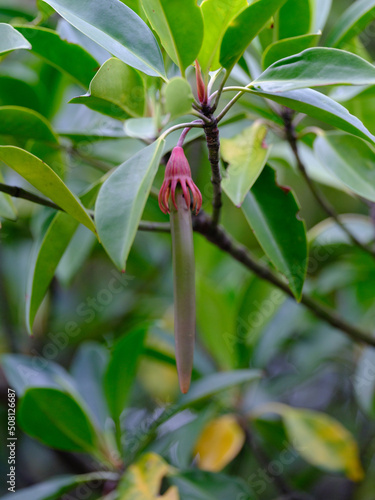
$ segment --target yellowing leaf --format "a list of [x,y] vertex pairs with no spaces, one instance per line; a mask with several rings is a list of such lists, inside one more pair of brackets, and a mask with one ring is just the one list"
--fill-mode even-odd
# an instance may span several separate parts
[[248,192],[260,175],[267,161],[269,153],[269,149],[263,144],[267,133],[267,129],[262,123],[257,121],[252,126],[245,129],[238,135],[230,139],[222,139],[221,144],[221,154],[224,160],[230,164],[226,171],[226,175],[223,179],[223,189],[227,195],[236,206],[241,206]]
[[179,500],[178,489],[174,486],[168,489],[164,495],[160,496],[159,493],[163,477],[169,473],[171,469],[169,465],[158,455],[154,453],[147,453],[140,458],[137,463],[130,466],[124,475],[120,483],[119,490],[119,500]]
[[220,471],[238,455],[245,441],[245,436],[244,432],[233,415],[225,415],[210,422],[204,429],[195,447],[195,452],[197,455],[199,468],[207,471],[216,472]]
[[339,472],[344,472],[349,479],[353,481],[362,481],[364,474],[360,461],[357,444],[351,433],[336,420],[329,416],[320,412],[302,409],[295,409],[282,404],[268,404],[261,410],[263,412],[267,411],[280,414],[282,418],[289,438],[293,446],[306,461],[318,467],[329,470]]

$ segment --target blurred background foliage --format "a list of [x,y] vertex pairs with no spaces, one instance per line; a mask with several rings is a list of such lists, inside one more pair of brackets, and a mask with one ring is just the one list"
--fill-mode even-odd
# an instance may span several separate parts
[[[119,390],[128,401],[120,422],[125,431],[120,444],[126,451],[126,464],[133,463],[122,478],[122,489],[139,472],[150,489],[149,498],[155,498],[163,477],[162,491],[174,498],[176,485],[182,499],[313,498],[373,500],[375,484],[375,355],[347,338],[255,276],[200,236],[195,234],[197,289],[197,347],[193,378],[196,382],[223,370],[261,369],[261,379],[230,390],[212,397],[206,383],[207,397],[186,408],[180,397],[173,355],[173,306],[170,237],[166,234],[138,232],[124,274],[119,273],[89,230],[81,225],[71,242],[35,320],[32,338],[25,329],[25,292],[35,246],[55,213],[52,209],[2,197],[1,215],[17,210],[17,216],[2,217],[0,235],[0,350],[4,354],[0,379],[1,401],[1,439],[5,441],[7,386],[15,387],[22,395],[27,385],[45,387],[46,407],[53,403],[63,412],[69,404],[59,400],[60,390],[76,392],[97,418],[105,436],[112,435],[103,394],[103,376],[107,392]],[[55,148],[38,140],[35,125],[26,121],[10,133],[0,124],[0,144],[15,144],[65,167],[66,183],[76,193],[144,147],[141,139],[125,136],[122,122],[98,113],[81,104],[68,104],[69,99],[82,94],[82,86],[29,50],[3,55],[0,65],[0,106],[22,106],[46,118],[59,138]],[[349,243],[317,204],[302,179],[286,146],[270,131],[266,142],[274,144],[269,164],[277,170],[278,184],[291,186],[301,204],[300,217],[305,220],[310,237],[310,256],[306,289],[354,323],[373,328],[375,316],[375,260]],[[17,428],[17,490],[63,474],[94,474],[104,452],[79,417],[65,424],[93,439],[92,448],[54,446],[53,434],[43,416],[47,410],[29,392],[22,412],[35,412],[36,422],[29,433],[27,421]],[[373,242],[375,227],[375,206],[351,195],[312,160],[308,135],[304,151],[324,192],[339,214],[349,214],[346,219],[361,240]],[[62,37],[85,47],[101,65],[110,55],[47,9],[46,4],[18,0],[0,1],[0,21],[18,25],[36,22],[58,31]],[[142,324],[148,336],[134,383],[116,388],[120,367],[108,368],[121,342]],[[208,212],[212,195],[205,142],[197,138],[184,148]],[[225,196],[222,223],[232,235],[262,259],[263,254],[243,214]],[[222,126],[221,139],[234,137],[258,115],[269,111],[263,100],[245,96],[232,112],[244,118]],[[374,134],[375,99],[372,92],[343,102]],[[375,25],[371,24],[351,42],[351,50],[372,61],[375,53]],[[109,498],[118,478],[107,476],[94,488],[70,493],[70,498]],[[334,25],[337,18],[352,1],[334,0],[322,40]],[[155,199],[149,198],[143,219],[165,222]],[[16,173],[0,168],[7,184],[31,188]],[[7,448],[1,448],[0,477],[8,473]],[[274,416],[256,414],[263,404],[269,404]],[[232,84],[237,84],[247,70],[242,59],[243,72],[234,72]],[[44,444],[34,430],[37,425],[46,433]],[[319,422],[322,416],[308,411],[328,414],[336,420]],[[16,367],[22,364],[26,378],[18,380]],[[154,422],[162,415],[165,420],[155,433]],[[133,460],[138,449],[152,453]],[[163,175],[160,169],[155,184],[160,187]],[[109,460],[109,469],[117,464],[113,455]],[[308,412],[294,414],[291,406]],[[317,125],[310,118],[303,125]],[[155,477],[146,477],[150,469]]]

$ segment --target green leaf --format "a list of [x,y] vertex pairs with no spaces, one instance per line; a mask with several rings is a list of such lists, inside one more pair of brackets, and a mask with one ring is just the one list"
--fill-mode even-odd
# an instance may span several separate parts
[[279,40],[283,39],[308,34],[312,27],[313,15],[313,8],[314,0],[288,0],[281,8],[278,15],[276,17],[277,21],[274,28],[277,30],[276,35]]
[[317,138],[314,144],[314,149],[318,158],[323,165],[353,191],[363,197],[371,201],[375,202],[375,152],[373,148],[365,142],[357,138],[338,132],[328,133]]
[[99,236],[106,251],[118,268],[125,269],[126,261],[135,237],[137,230],[163,152],[164,140],[159,140],[143,149],[116,169],[103,185],[99,193],[95,210],[95,218]]
[[271,92],[281,92],[310,87],[344,84],[345,85],[368,85],[375,84],[375,67],[371,64],[360,57],[352,53],[337,49],[322,47],[317,48],[310,48],[296,55],[288,57],[273,64],[254,81],[251,85],[258,89]]
[[[60,212],[55,215],[35,253],[35,259],[33,264],[30,268],[26,306],[26,322],[29,333],[31,334],[35,317],[52,280],[58,265],[69,243],[78,227],[78,223],[77,219],[71,217],[66,213]],[[90,206],[94,201],[101,185],[101,181],[89,188],[81,198],[83,205]]]
[[370,23],[373,21],[375,13],[375,0],[357,0],[346,10],[344,12],[339,19],[335,21],[334,27],[329,34],[325,43],[327,46],[338,47],[342,47],[354,37],[359,35],[366,27]]
[[333,100],[321,93],[310,89],[303,89],[294,91],[275,93],[249,90],[249,92],[273,101],[290,108],[301,113],[305,113],[311,117],[322,121],[332,126],[340,129],[364,139],[369,140],[373,143],[375,142],[375,136],[371,134],[358,118],[350,114],[347,109]]
[[244,480],[228,475],[197,470],[189,470],[185,471],[178,471],[170,477],[171,484],[177,486],[180,494],[180,500],[227,500],[229,499],[254,500],[255,497]]
[[320,33],[312,34],[297,36],[292,38],[286,38],[271,44],[267,48],[264,52],[262,58],[262,67],[267,68],[274,63],[282,59],[298,53],[304,50],[315,46],[320,37]]
[[282,418],[289,438],[293,446],[303,458],[311,464],[329,471],[340,472],[345,472],[348,478],[354,481],[359,481],[363,479],[364,473],[360,461],[358,447],[352,435],[338,421],[327,415],[320,412],[309,410],[292,408],[286,405],[278,403],[271,403],[260,409],[264,412],[270,412],[279,414]]
[[236,345],[241,367],[248,367],[253,357],[253,352],[263,332],[276,313],[285,300],[285,295],[279,290],[269,283],[255,276],[253,276],[247,284],[239,305],[236,321]]
[[306,274],[307,264],[307,242],[304,222],[298,218],[300,208],[289,188],[283,188],[277,185],[275,172],[270,167],[266,167],[262,174],[246,197],[242,207],[244,214],[264,251],[273,264],[287,279],[291,290],[297,299],[301,298],[302,290]]
[[0,75],[0,106],[9,105],[14,105],[28,108],[40,112],[42,108],[40,98],[37,93],[38,88],[20,79],[11,77],[7,75]]
[[267,133],[267,127],[260,122],[255,122],[252,126],[245,129],[238,135],[231,139],[221,139],[221,154],[224,161],[228,162],[229,166],[225,172],[225,176],[222,182],[223,189],[227,195],[236,206],[241,207],[246,195],[261,173],[267,161],[269,150],[265,144],[265,140]]
[[232,20],[223,38],[220,53],[220,64],[229,71],[233,68],[250,43],[258,34],[279,8],[284,4],[286,0],[257,0],[250,5]]
[[116,58],[111,58],[103,64],[91,82],[88,93],[85,95],[71,99],[69,103],[84,104],[93,110],[118,119],[124,120],[130,117],[143,116],[145,109],[146,102],[145,97],[145,89],[143,79],[137,71]]
[[0,160],[12,168],[43,194],[49,198],[69,214],[95,233],[95,227],[91,218],[74,194],[68,188],[53,170],[45,163],[35,156],[22,149],[12,146],[0,146]]
[[139,357],[142,351],[145,338],[147,331],[147,327],[139,327],[123,336],[114,346],[107,368],[104,378],[104,385],[105,393],[110,411],[113,418],[117,422],[129,398],[136,374]]
[[82,87],[87,88],[98,67],[98,62],[84,49],[80,46],[62,39],[55,31],[45,28],[38,27],[18,26],[17,28],[24,37],[32,43],[32,52],[57,69],[66,74],[76,83]]
[[197,5],[195,0],[185,0],[181,3],[174,0],[142,0],[142,4],[146,14],[153,28],[159,36],[162,44],[171,58],[179,67],[182,75],[184,76],[185,70],[196,58],[202,45],[203,35],[203,21],[201,11]]
[[98,437],[94,428],[88,417],[80,405],[68,394],[60,390],[52,388],[31,388],[26,391],[19,404],[18,411],[18,420],[22,429],[32,437],[36,438],[44,444],[53,448],[68,451],[95,453],[98,451]]
[[103,0],[99,3],[95,0],[86,0],[78,2],[74,0],[47,0],[46,2],[51,6],[72,25],[125,63],[149,75],[165,77],[164,64],[158,43],[148,26],[130,9],[122,3],[116,0]]
[[171,115],[170,118],[173,119],[180,116],[191,113],[192,109],[192,105],[194,98],[190,85],[185,79],[178,77],[171,79],[165,88],[165,111]]
[[1,500],[57,500],[64,498],[65,494],[82,484],[89,483],[94,484],[98,481],[116,481],[118,478],[117,474],[112,472],[102,471],[104,472],[95,472],[87,474],[74,476],[60,475],[46,481],[27,488],[24,488],[13,493],[3,496]]
[[46,163],[62,178],[65,171],[65,167],[61,153],[58,138],[47,119],[45,117],[33,110],[16,106],[2,106],[0,109],[0,135],[11,136],[22,141],[24,146]]
[[179,500],[177,488],[172,486],[163,495],[159,494],[164,476],[169,474],[171,467],[158,455],[150,452],[145,454],[135,463],[130,466],[121,479],[118,489],[118,496],[119,500]]
[[0,54],[4,54],[10,51],[18,49],[31,49],[30,43],[15,29],[11,25],[4,23],[0,23]]
[[220,68],[219,57],[219,53],[221,44],[223,37],[231,22],[238,14],[248,6],[247,0],[233,0],[229,2],[226,0],[205,0],[201,5],[204,24],[204,36],[202,46],[198,56],[198,60],[204,75],[207,75],[210,70],[214,71]]
[[54,14],[54,10],[42,0],[37,0],[36,5],[37,3],[37,7],[41,15],[43,20],[47,20],[48,18]]
[[195,405],[223,391],[245,383],[252,382],[259,379],[261,376],[261,372],[257,370],[233,370],[235,371],[220,372],[207,376],[197,381],[192,384],[188,393],[180,397],[178,403],[178,410]]

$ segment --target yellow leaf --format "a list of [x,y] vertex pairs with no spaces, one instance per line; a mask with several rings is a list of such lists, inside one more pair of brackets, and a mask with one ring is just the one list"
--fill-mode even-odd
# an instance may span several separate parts
[[292,408],[286,405],[275,403],[265,405],[258,413],[263,412],[279,413],[282,417],[290,441],[293,446],[305,460],[314,465],[328,470],[345,473],[347,477],[353,481],[360,481],[364,478],[364,473],[359,457],[358,447],[356,442],[351,433],[336,420],[329,416],[320,412],[309,410]]
[[119,500],[179,500],[179,495],[176,487],[169,488],[165,494],[161,496],[159,494],[161,484],[163,477],[169,473],[171,468],[160,456],[154,453],[147,453],[141,457],[138,462],[130,466],[122,478],[119,488]]
[[238,455],[245,441],[245,434],[243,430],[237,422],[236,418],[232,415],[225,415],[214,420],[207,424],[197,442],[194,450],[197,455],[198,467],[203,470],[217,472],[221,470]]

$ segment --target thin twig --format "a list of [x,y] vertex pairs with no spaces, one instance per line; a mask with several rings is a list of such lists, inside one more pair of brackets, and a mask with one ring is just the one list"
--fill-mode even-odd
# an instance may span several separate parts
[[211,181],[213,188],[213,198],[212,203],[213,209],[212,220],[212,224],[216,225],[219,223],[222,204],[221,177],[219,162],[219,152],[220,148],[219,131],[217,124],[217,121],[212,112],[212,110],[209,106],[202,109],[210,121],[209,125],[204,124],[204,129],[208,150],[208,158],[210,163],[212,175],[211,176]]
[[[203,211],[198,216],[194,218],[194,230],[202,235],[209,241],[241,263],[259,277],[269,282],[284,292],[285,294],[294,299],[294,296],[287,284],[278,277],[269,269],[260,264],[253,258],[248,250],[230,237],[226,231],[220,226],[213,224],[212,218],[207,216]],[[369,345],[375,347],[375,338],[372,333],[350,324],[334,311],[304,293],[300,302],[317,317],[325,321],[332,326],[342,331],[354,341],[364,343]],[[5,192],[10,195],[26,199],[37,204],[53,208],[57,210],[64,211],[62,208],[55,204],[21,189],[0,184],[0,191]],[[143,221],[139,230],[149,231],[168,232],[167,224]]]
[[301,158],[298,148],[297,139],[290,115],[286,109],[282,115],[285,125],[285,131],[287,140],[291,148],[296,160],[298,168],[306,183],[317,202],[322,208],[336,223],[349,238],[352,242],[355,245],[373,257],[375,257],[374,251],[364,244],[346,227],[333,207],[320,191],[315,182],[310,178],[305,165]]

